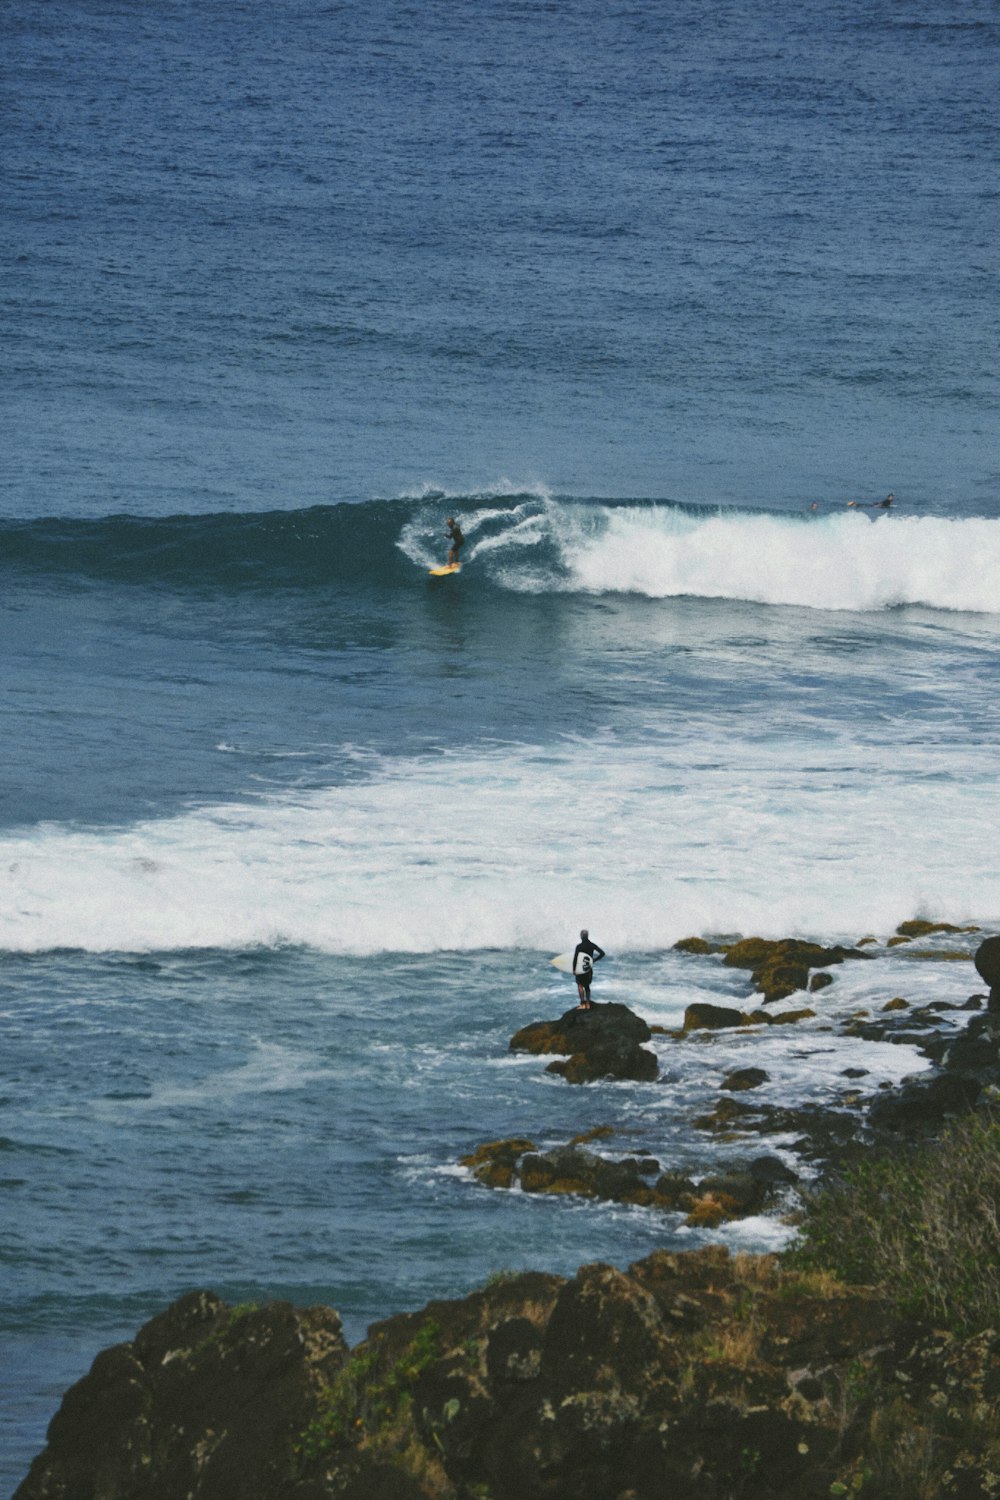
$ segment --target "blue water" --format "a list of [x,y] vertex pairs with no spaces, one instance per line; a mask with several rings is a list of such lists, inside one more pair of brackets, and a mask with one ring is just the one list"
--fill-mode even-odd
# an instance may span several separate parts
[[[658,1037],[661,1083],[572,1089],[506,1050],[515,1027],[564,1007],[572,987],[546,964],[586,924],[610,954],[596,988],[669,1027],[693,998],[746,999],[746,976],[669,951],[686,934],[741,931],[853,940],[920,913],[995,929],[1000,917],[997,792],[1000,511],[997,91],[1000,84],[1000,6],[897,3],[368,5],[9,0],[0,19],[1,180],[0,617],[4,645],[0,787],[0,1321],[0,1489],[21,1480],[66,1385],[173,1296],[201,1284],[234,1298],[331,1302],[355,1339],[373,1318],[472,1288],[500,1267],[618,1263],[698,1236],[662,1215],[477,1190],[456,1163],[476,1143],[514,1132],[552,1145],[596,1123],[692,1172],[734,1155],[691,1127],[734,1063],[765,1065],[771,1101],[837,1099],[846,1066],[866,1066],[872,1088],[925,1066],[912,1050],[841,1037],[839,1020],[894,996],[961,1001],[976,986],[969,966],[888,956],[838,975],[814,1023],[680,1045]],[[460,576],[432,583],[452,514],[467,535]],[[725,1229],[730,1244],[779,1245],[788,1231],[773,1217]],[[892,511],[848,508],[893,493]]]

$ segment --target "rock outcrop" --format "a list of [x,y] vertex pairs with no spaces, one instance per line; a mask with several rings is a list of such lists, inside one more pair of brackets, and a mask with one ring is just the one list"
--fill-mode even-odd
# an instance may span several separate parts
[[992,936],[982,942],[973,957],[977,971],[990,988],[989,1007],[990,1012],[1000,1012],[1000,936]]
[[657,1159],[647,1154],[612,1159],[588,1150],[576,1141],[541,1153],[530,1140],[520,1137],[486,1143],[461,1160],[469,1168],[478,1182],[493,1189],[519,1187],[523,1192],[556,1195],[572,1195],[686,1214],[688,1225],[702,1227],[760,1212],[772,1202],[778,1186],[797,1180],[777,1157],[763,1155],[696,1180],[678,1171],[663,1172]]
[[560,1060],[549,1065],[547,1071],[561,1075],[570,1083],[586,1083],[608,1078],[636,1081],[653,1081],[658,1072],[655,1054],[641,1045],[652,1035],[648,1024],[625,1005],[596,1003],[588,1010],[573,1008],[554,1021],[540,1021],[521,1028],[510,1041],[510,1049],[539,1055],[560,1054]]
[[226,1306],[215,1294],[204,1291],[187,1295],[144,1326],[133,1341],[99,1353],[88,1375],[68,1391],[48,1430],[48,1448],[17,1492],[22,1500],[176,1500],[191,1494],[210,1500],[280,1494],[295,1463],[295,1444],[316,1413],[318,1402],[350,1358],[338,1314],[328,1307],[298,1309],[281,1302],[259,1308]]
[[41,1453],[14,1500],[490,1500],[789,1500],[855,1493],[878,1471],[889,1494],[917,1494],[917,1470],[933,1454],[942,1500],[985,1495],[996,1425],[982,1414],[995,1409],[1000,1337],[991,1333],[962,1340],[899,1323],[876,1293],[781,1269],[770,1257],[736,1256],[717,1246],[691,1255],[657,1252],[623,1271],[606,1264],[584,1265],[571,1280],[532,1272],[376,1325],[349,1356],[342,1347],[336,1313],[271,1306],[241,1315],[206,1292],[184,1299],[126,1343],[99,1356],[89,1374],[67,1394]]
[[[762,994],[765,1006],[810,986],[810,971],[824,969],[851,959],[866,960],[873,956],[860,948],[830,947],[795,939],[771,940],[752,937],[740,941],[727,948],[722,962],[727,966],[750,970],[754,990]],[[832,983],[832,976],[825,975],[825,983]]]

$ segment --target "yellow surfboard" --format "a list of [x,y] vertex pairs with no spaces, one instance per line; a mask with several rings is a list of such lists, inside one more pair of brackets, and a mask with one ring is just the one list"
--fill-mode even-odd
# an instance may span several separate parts
[[460,563],[453,563],[429,570],[429,576],[434,577],[442,577],[459,572],[461,567]]

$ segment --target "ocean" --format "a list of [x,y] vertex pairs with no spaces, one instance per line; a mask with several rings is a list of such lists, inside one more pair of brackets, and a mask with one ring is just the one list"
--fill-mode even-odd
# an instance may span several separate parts
[[[571,1087],[507,1048],[516,1028],[567,1008],[575,988],[546,962],[586,926],[607,952],[593,992],[672,1028],[693,999],[743,1004],[747,974],[672,950],[682,936],[744,933],[852,942],[919,915],[997,931],[1000,587],[998,2],[913,0],[457,3],[7,0],[1,17],[0,592],[4,679],[0,789],[0,1491],[22,1480],[63,1391],[95,1357],[185,1290],[336,1306],[353,1341],[373,1319],[471,1290],[502,1268],[573,1269],[704,1242],[678,1215],[478,1188],[458,1160],[481,1142],[516,1133],[550,1146],[601,1123],[668,1165],[701,1172],[734,1153],[691,1125],[734,1064],[766,1067],[771,1103],[836,1102],[854,1066],[872,1090],[928,1066],[913,1048],[843,1036],[838,1023],[895,995],[961,1004],[978,983],[970,965],[891,952],[838,973],[813,1022],[679,1043],[658,1034],[659,1082]],[[776,1213],[711,1232],[736,1248],[776,1249],[791,1231]],[[452,515],[466,534],[460,575],[432,581]],[[792,1136],[768,1144],[804,1173]]]

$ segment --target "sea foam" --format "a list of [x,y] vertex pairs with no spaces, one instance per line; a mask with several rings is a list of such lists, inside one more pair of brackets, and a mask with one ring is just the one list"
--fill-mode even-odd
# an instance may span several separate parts
[[692,513],[679,507],[609,507],[598,526],[572,506],[551,512],[551,524],[567,574],[565,586],[600,592],[631,592],[653,597],[694,596],[851,611],[873,611],[906,604],[955,611],[1000,613],[1000,522],[986,519],[951,520],[933,517],[880,516],[875,520],[857,511],[803,518],[738,512]]
[[473,752],[374,763],[367,780],[248,804],[210,806],[125,828],[95,831],[48,825],[0,840],[0,947],[33,952],[60,947],[124,951],[295,944],[343,954],[558,947],[583,923],[614,951],[659,949],[688,933],[731,931],[857,936],[860,931],[884,931],[922,910],[957,921],[1000,910],[1000,860],[995,843],[992,751],[968,748],[958,769],[952,751],[896,746],[891,765],[874,777],[857,771],[863,751],[844,742],[835,753],[792,740],[764,745],[731,738],[705,749],[696,766],[669,746],[625,747],[612,741],[566,742],[559,750],[512,746],[504,757]]

